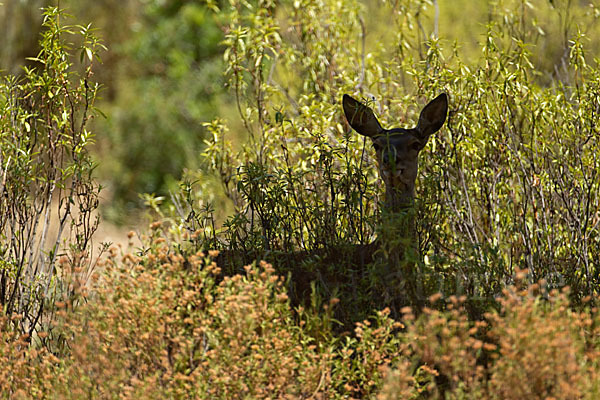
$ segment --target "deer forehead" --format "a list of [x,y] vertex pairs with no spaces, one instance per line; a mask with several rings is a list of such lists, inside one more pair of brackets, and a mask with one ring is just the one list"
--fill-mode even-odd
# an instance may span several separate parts
[[398,152],[408,152],[415,151],[416,154],[420,150],[422,143],[420,139],[409,130],[401,129],[396,129],[392,131],[389,131],[382,135],[373,138],[373,144],[377,152],[388,149],[393,148]]

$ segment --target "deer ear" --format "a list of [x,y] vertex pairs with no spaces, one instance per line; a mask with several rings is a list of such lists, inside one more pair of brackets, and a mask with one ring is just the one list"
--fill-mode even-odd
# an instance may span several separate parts
[[443,125],[447,117],[448,105],[447,94],[442,93],[423,108],[420,115],[417,127],[416,128],[421,139],[427,139],[432,134],[439,130]]
[[374,137],[381,133],[383,129],[371,109],[348,95],[344,94],[343,99],[343,107],[346,118],[348,122],[354,130],[362,135],[369,137]]

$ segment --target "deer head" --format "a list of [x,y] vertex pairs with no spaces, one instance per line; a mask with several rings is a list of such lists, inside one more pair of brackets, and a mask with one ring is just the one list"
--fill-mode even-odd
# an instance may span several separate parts
[[400,128],[384,129],[379,122],[370,108],[348,95],[343,95],[343,107],[346,118],[351,127],[357,132],[372,139],[372,142],[376,152],[380,175],[386,185],[386,207],[393,212],[409,206],[414,202],[414,190],[418,169],[418,155],[425,146],[429,137],[441,128],[446,119],[448,106],[447,97],[444,92],[426,105],[421,112],[417,126],[411,129]]

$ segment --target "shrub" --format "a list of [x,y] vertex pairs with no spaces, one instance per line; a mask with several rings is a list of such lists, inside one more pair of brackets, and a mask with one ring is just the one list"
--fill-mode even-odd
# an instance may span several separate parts
[[332,301],[321,314],[291,307],[282,281],[268,263],[246,267],[244,273],[224,278],[210,255],[200,253],[185,257],[167,241],[163,223],[154,223],[150,236],[142,240],[144,251],[137,254],[122,253],[114,246],[102,266],[106,273],[95,275],[93,290],[80,293],[87,300],[78,306],[72,302],[59,303],[57,330],[69,345],[59,359],[44,348],[27,346],[27,338],[6,327],[7,317],[0,319],[0,360],[3,364],[0,395],[4,398],[233,398],[383,398],[516,399],[525,396],[535,398],[594,398],[598,397],[599,355],[598,329],[600,318],[596,307],[574,312],[567,291],[547,291],[546,284],[509,286],[499,298],[500,310],[487,313],[481,321],[470,320],[463,298],[442,299],[439,294],[429,300],[437,309],[426,308],[417,318],[409,308],[403,309],[402,323],[391,318],[388,309],[377,313],[374,317],[356,324],[353,334],[335,335],[331,321]]
[[500,301],[502,308],[501,314],[491,314],[490,319],[493,328],[488,334],[491,340],[499,346],[491,372],[490,385],[495,398],[510,399],[525,398],[554,398],[567,399],[592,398],[594,379],[597,372],[595,351],[587,353],[586,342],[594,336],[589,336],[594,330],[592,325],[596,315],[571,310],[566,291],[560,294],[555,291],[546,301],[527,292],[537,288],[535,286],[520,291],[507,291]]
[[380,394],[381,399],[397,398],[396,394],[418,390],[425,398],[472,399],[520,399],[525,398],[542,399],[555,398],[566,399],[595,398],[598,394],[598,348],[596,324],[599,316],[596,308],[578,312],[572,310],[567,290],[560,292],[554,289],[548,294],[546,282],[530,285],[521,281],[520,285],[507,287],[499,298],[500,310],[489,312],[482,321],[470,321],[464,305],[464,299],[453,298],[447,304],[447,311],[428,310],[413,323],[407,323],[406,340],[410,344],[413,360],[418,360],[419,367],[408,371],[405,362],[396,370],[388,370],[386,383]]
[[123,396],[127,397],[214,398],[307,396],[328,384],[327,365],[329,361],[327,354],[322,352],[321,345],[305,335],[295,322],[282,283],[268,264],[246,268],[247,274],[229,277],[217,282],[219,270],[209,256],[201,253],[185,258],[170,249],[161,237],[155,236],[146,255],[142,258],[128,254],[120,258],[116,250],[104,266],[105,271],[88,303],[79,307],[69,314],[62,333],[70,339],[71,355],[65,361],[64,377],[68,394],[77,398],[89,395],[96,397]]
[[[599,18],[595,8],[570,8],[564,3],[504,1],[488,5],[488,15],[476,58],[428,30],[434,9],[430,2],[412,1],[379,4],[394,31],[382,33],[387,44],[369,40],[368,28],[377,29],[361,21],[363,9],[357,2],[301,1],[282,7],[265,0],[255,6],[233,1],[225,41],[226,72],[248,140],[237,152],[229,139],[229,124],[219,119],[207,125],[212,134],[204,155],[234,206],[234,212],[216,232],[205,185],[194,191],[192,181],[206,181],[201,173],[184,185],[187,191],[178,204],[179,224],[191,233],[201,229],[194,247],[235,249],[252,256],[269,252],[315,251],[349,243],[367,244],[387,230],[379,215],[381,190],[370,146],[346,127],[339,102],[344,92],[375,99],[373,104],[385,126],[410,126],[421,103],[443,90],[450,95],[450,113],[446,128],[435,134],[421,158],[417,208],[417,227],[421,259],[405,287],[417,288],[422,300],[441,290],[445,296],[465,294],[472,317],[482,314],[512,278],[516,269],[528,268],[530,283],[543,278],[554,287],[570,286],[573,300],[596,294],[598,286],[599,230],[597,214],[600,190],[596,118],[600,105],[600,91],[597,63],[589,54],[599,45],[595,38],[586,39],[577,26]],[[326,277],[328,269],[337,271],[333,279],[349,276],[350,290],[332,281],[316,287],[325,299],[338,289],[343,303],[358,291],[365,300],[386,291],[386,284],[368,269],[340,263],[312,267]],[[359,321],[373,311],[372,304],[362,301],[340,307],[355,311]],[[538,51],[540,47],[553,49],[547,53],[562,54],[552,68]],[[289,269],[274,263],[279,272],[286,275]],[[557,26],[552,23],[556,20],[571,21]]]
[[220,18],[208,9],[206,5],[198,2],[171,2],[167,3],[134,1],[131,6],[136,12],[121,24],[137,27],[112,48],[119,63],[110,82],[114,97],[103,103],[108,118],[96,124],[94,128],[107,133],[106,139],[100,143],[100,154],[105,161],[99,168],[100,174],[110,187],[112,200],[107,206],[106,215],[119,222],[128,219],[126,213],[142,209],[138,193],[156,193],[162,196],[175,189],[184,169],[195,169],[199,167],[197,155],[207,134],[202,123],[215,117],[221,101],[220,96],[223,91],[222,64],[222,48],[218,45],[223,38],[218,25]]
[[[61,12],[53,7],[45,10],[40,54],[31,59],[37,66],[24,69],[24,77],[4,76],[0,87],[0,304],[5,315],[20,317],[11,319],[13,325],[20,333],[27,333],[30,341],[35,330],[51,321],[52,302],[63,297],[69,298],[75,294],[75,286],[87,280],[93,263],[91,238],[99,223],[93,213],[97,207],[99,187],[92,178],[93,164],[88,153],[88,147],[93,141],[93,136],[86,127],[94,112],[94,101],[99,87],[91,80],[92,68],[98,52],[102,47],[89,28],[82,26],[66,26],[61,23]],[[79,56],[81,71],[73,65],[75,56]],[[79,41],[74,47],[69,41],[70,36]]]

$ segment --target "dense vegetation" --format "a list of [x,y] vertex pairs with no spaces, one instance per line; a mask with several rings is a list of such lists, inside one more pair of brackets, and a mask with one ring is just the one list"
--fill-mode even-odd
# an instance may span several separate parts
[[[145,232],[128,234],[142,243],[137,249],[101,246],[108,254],[94,254],[92,244],[99,186],[92,174],[90,122],[99,88],[93,75],[102,46],[87,26],[66,26],[64,15],[54,8],[45,10],[39,51],[20,76],[6,75],[0,86],[0,364],[0,385],[2,398],[430,398],[527,398],[596,399],[599,395],[600,172],[600,75],[597,58],[600,9],[590,2],[508,0],[447,5],[433,1],[361,2],[350,1],[238,2],[140,2],[139,33],[118,50],[128,55],[125,71],[111,81],[98,69],[109,93],[104,109],[108,119],[92,124],[103,155],[116,148],[109,170],[120,177],[112,186],[122,207],[131,207],[132,193],[164,191],[184,167],[188,168],[168,199],[149,194],[143,196],[155,220]],[[367,100],[385,126],[414,126],[421,106],[442,91],[450,97],[450,112],[445,127],[431,138],[421,157],[415,208],[419,252],[408,271],[384,272],[391,253],[407,239],[398,233],[398,219],[381,208],[383,190],[370,144],[347,127],[339,104],[343,93]],[[331,253],[372,242],[381,239],[378,261],[364,266]],[[59,221],[57,231],[50,230],[52,218]]]

